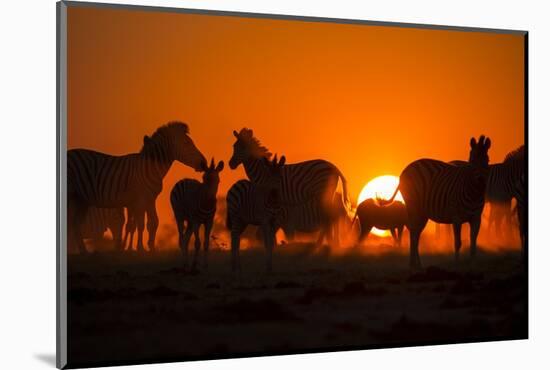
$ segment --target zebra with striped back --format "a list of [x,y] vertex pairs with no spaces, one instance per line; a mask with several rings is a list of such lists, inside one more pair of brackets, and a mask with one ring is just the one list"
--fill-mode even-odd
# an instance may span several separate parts
[[145,214],[147,214],[148,246],[150,250],[154,250],[158,219],[155,202],[162,189],[162,181],[174,161],[178,161],[200,172],[206,160],[188,135],[189,131],[187,124],[180,122],[171,122],[158,128],[151,137],[145,135],[143,146],[140,152],[119,156],[114,156],[88,149],[70,149],[67,154],[68,219],[74,224],[68,227],[80,250],[84,250],[80,228],[88,208],[92,206],[109,208],[120,207],[127,207],[136,223],[138,232],[137,248],[143,250],[143,233],[145,226]]
[[266,157],[262,159],[269,170],[269,176],[260,184],[245,180],[240,180],[231,186],[226,196],[227,208],[227,217],[226,226],[231,233],[232,272],[241,272],[239,252],[240,248],[240,237],[248,225],[259,226],[263,235],[264,245],[267,253],[266,268],[268,272],[272,272],[272,253],[275,243],[275,234],[280,225],[280,220],[282,208],[281,203],[281,170],[286,160],[283,155],[279,162],[276,155],[271,163]]
[[[335,165],[325,160],[318,159],[282,166],[281,201],[285,207],[291,207],[297,210],[296,206],[304,205],[311,200],[317,201],[320,209],[326,214],[323,218],[330,218],[331,211],[339,178],[342,183],[343,193],[343,203],[347,209],[350,203],[348,197],[347,180]],[[270,178],[270,171],[263,159],[272,157],[270,152],[253,134],[251,129],[244,128],[239,132],[233,131],[236,141],[233,145],[233,154],[229,162],[230,169],[235,169],[242,164],[248,177],[253,183],[261,184]],[[331,230],[324,228],[320,239],[322,242],[322,235],[330,235]]]
[[420,236],[428,220],[432,220],[438,223],[449,224],[453,225],[455,244],[455,259],[459,256],[461,244],[460,232],[462,223],[468,222],[470,226],[470,253],[472,257],[476,255],[477,243],[477,237],[481,221],[481,215],[484,207],[489,158],[488,151],[491,145],[491,140],[482,135],[477,142],[473,137],[470,141],[470,152],[468,165],[456,165],[433,159],[420,159],[409,164],[401,173],[399,183],[391,199],[387,201],[380,201],[382,205],[392,203],[399,190],[405,200],[408,216],[408,227],[410,234],[410,263],[412,268],[417,268],[421,266],[418,248]]
[[520,168],[517,172],[517,177],[514,179],[511,190],[512,197],[516,198],[516,208],[519,225],[519,232],[522,248],[522,253],[525,255],[527,244],[527,234],[528,230],[527,225],[527,199],[526,170],[525,165],[526,161],[524,144],[518,148],[508,153],[504,160],[504,164],[513,167]]
[[487,184],[486,201],[491,204],[491,211],[489,219],[489,228],[494,222],[498,235],[500,230],[500,222],[503,217],[509,227],[511,224],[512,215],[511,208],[511,202],[514,195],[515,184],[519,181],[524,172],[523,145],[517,149],[507,154],[502,163],[493,164],[489,166],[489,175]]
[[[315,232],[319,232],[318,238],[316,243],[318,247],[326,237],[330,245],[335,237],[337,238],[339,225],[339,221],[343,219],[351,222],[348,216],[347,209],[341,197],[336,196],[333,199],[332,207],[328,208],[323,206],[315,199],[311,199],[299,205],[285,205],[281,210],[280,223],[286,237],[291,241],[294,239],[296,232],[310,233]],[[334,233],[330,233],[332,228],[334,228]]]
[[[200,226],[204,224],[204,238],[203,242],[204,248],[203,264],[205,271],[208,267],[208,255],[210,235],[212,229],[216,208],[217,194],[218,186],[220,181],[219,174],[224,169],[224,162],[220,161],[215,167],[215,162],[212,158],[210,165],[203,168],[203,179],[202,183],[193,179],[183,179],[176,183],[172,189],[170,196],[170,201],[178,229],[179,241],[179,245],[184,257],[184,265],[187,269],[188,253],[188,246],[191,234],[194,234],[195,240],[195,251],[192,264],[192,270],[196,269],[198,256],[201,244],[199,233]],[[187,223],[186,227],[183,222]]]
[[[524,151],[524,147],[522,146],[507,154],[503,162],[489,165],[488,177],[486,187],[486,202],[490,204],[489,224],[488,226],[489,230],[494,224],[497,235],[500,235],[500,229],[502,218],[506,221],[507,225],[511,227],[511,219],[512,215],[511,208],[511,201],[514,196],[515,186],[520,179],[525,170]],[[467,165],[469,162],[457,160],[448,162],[457,165]]]

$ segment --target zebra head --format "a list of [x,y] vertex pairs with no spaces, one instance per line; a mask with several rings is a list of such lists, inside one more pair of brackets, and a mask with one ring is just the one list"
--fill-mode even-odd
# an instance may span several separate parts
[[260,185],[266,190],[267,198],[267,203],[270,208],[276,208],[280,207],[281,192],[282,180],[282,169],[286,161],[284,154],[278,162],[277,155],[275,155],[272,161],[267,158],[263,157],[264,165],[267,167],[269,176],[265,179],[267,180]]
[[176,121],[172,121],[163,126],[159,127],[151,137],[147,136],[144,137],[144,145],[142,151],[150,156],[154,156],[156,160],[162,160],[170,163],[175,160],[193,168],[197,171],[201,171],[206,162],[205,158],[195,145],[191,138],[188,136],[189,132],[188,125],[182,122]]
[[201,166],[201,171],[204,172],[202,177],[203,183],[211,187],[215,187],[216,189],[220,181],[219,173],[223,170],[224,166],[224,162],[220,161],[215,167],[215,161],[213,157],[208,167],[205,162]]
[[233,134],[237,140],[233,145],[233,154],[229,162],[230,169],[235,169],[240,165],[250,159],[258,159],[265,158],[269,159],[271,157],[271,153],[253,136],[253,131],[250,129],[244,128],[239,132],[234,130]]
[[470,146],[469,163],[477,167],[484,168],[488,168],[489,160],[488,151],[491,145],[491,140],[483,135],[482,134],[477,142],[473,136],[470,141]]

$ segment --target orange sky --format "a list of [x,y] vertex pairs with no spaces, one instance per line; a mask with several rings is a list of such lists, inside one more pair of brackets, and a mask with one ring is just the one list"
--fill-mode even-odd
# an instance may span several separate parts
[[[324,158],[336,164],[348,179],[352,198],[356,199],[364,184],[377,175],[398,174],[410,162],[423,156],[444,160],[467,159],[469,137],[486,133],[494,142],[489,154],[492,162],[501,161],[506,153],[524,142],[524,70],[523,35],[450,31],[202,15],[68,7],[68,148],[89,148],[113,154],[135,152],[140,149],[144,135],[170,120],[182,120],[190,124],[191,136],[205,156],[229,161],[234,140],[231,130],[249,126],[271,151],[285,154],[289,163],[316,158]],[[174,183],[182,177],[198,177],[197,172],[176,163],[164,180],[164,189],[157,202],[161,223],[173,222],[167,195]],[[231,171],[227,166],[223,173],[219,193],[225,193],[232,183],[245,176],[243,170]]]

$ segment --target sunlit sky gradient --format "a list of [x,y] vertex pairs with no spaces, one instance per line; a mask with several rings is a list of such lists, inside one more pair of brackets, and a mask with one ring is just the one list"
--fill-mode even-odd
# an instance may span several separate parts
[[[469,137],[486,133],[494,142],[489,154],[492,162],[501,161],[506,153],[524,143],[524,64],[523,35],[434,30],[312,22],[74,7],[69,7],[68,12],[68,148],[89,148],[113,154],[122,154],[139,151],[145,134],[170,120],[182,120],[190,124],[191,136],[205,156],[227,161],[231,157],[233,140],[232,130],[249,126],[271,151],[286,155],[289,163],[316,158],[324,158],[336,164],[348,179],[352,199],[356,199],[363,186],[374,177],[387,174],[398,175],[407,164],[421,156],[444,160],[467,159]],[[164,189],[157,202],[161,223],[173,222],[167,196],[174,183],[182,177],[200,177],[196,172],[176,163],[164,180]],[[243,170],[231,171],[227,166],[223,172],[219,193],[224,194],[232,183],[245,176]]]

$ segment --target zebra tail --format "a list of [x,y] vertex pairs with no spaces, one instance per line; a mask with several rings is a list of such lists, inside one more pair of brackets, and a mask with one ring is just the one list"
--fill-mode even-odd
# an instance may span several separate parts
[[391,204],[394,200],[400,188],[400,184],[398,184],[391,198],[387,200],[382,199],[378,199],[378,202],[380,206],[385,206]]
[[352,225],[352,228],[355,223],[357,219],[358,215],[358,208],[360,207],[358,207],[355,212],[352,222],[351,227]]
[[349,198],[348,190],[347,185],[347,181],[344,176],[339,169],[336,168],[339,176],[342,182],[343,193],[342,195],[344,203],[344,205],[347,211],[351,211],[351,202]]

